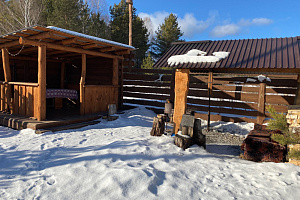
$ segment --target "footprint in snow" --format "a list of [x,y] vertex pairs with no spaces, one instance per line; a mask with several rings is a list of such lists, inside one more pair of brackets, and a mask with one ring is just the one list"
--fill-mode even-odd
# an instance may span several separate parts
[[78,143],[81,144],[82,144],[86,142],[87,140],[88,139],[83,139],[83,140]]

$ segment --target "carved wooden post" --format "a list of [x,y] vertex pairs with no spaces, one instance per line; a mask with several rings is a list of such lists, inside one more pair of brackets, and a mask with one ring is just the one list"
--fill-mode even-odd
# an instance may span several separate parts
[[80,82],[80,114],[83,115],[85,114],[85,98],[84,89],[86,74],[86,54],[82,54],[82,70]]
[[36,100],[37,105],[35,105],[37,108],[37,113],[36,111],[37,116],[34,116],[38,119],[37,120],[41,121],[46,119],[46,46],[44,45],[40,46],[38,46],[38,83],[39,85],[37,91],[37,102]]
[[258,96],[258,110],[257,108],[258,113],[257,118],[257,122],[258,124],[262,124],[265,118],[265,97],[266,87],[266,83],[260,83],[259,91]]
[[187,98],[189,87],[189,69],[178,69],[176,70],[175,79],[175,92],[174,113],[173,120],[175,124],[175,131],[176,135],[180,126],[180,123],[182,119],[182,115],[185,114],[187,105]]

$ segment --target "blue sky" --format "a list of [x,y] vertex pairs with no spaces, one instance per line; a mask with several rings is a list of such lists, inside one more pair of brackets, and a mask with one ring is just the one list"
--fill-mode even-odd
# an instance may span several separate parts
[[[162,23],[165,17],[172,13],[177,14],[179,23],[184,34],[183,39],[188,41],[211,40],[237,39],[283,37],[300,36],[300,0],[254,0],[250,1],[238,0],[240,1],[232,0],[215,0],[213,1],[193,0],[133,0],[134,6],[137,10],[138,15],[143,18],[148,17],[151,19],[152,25],[148,25],[149,29],[156,30],[158,25]],[[106,0],[108,5],[118,4],[121,0]]]

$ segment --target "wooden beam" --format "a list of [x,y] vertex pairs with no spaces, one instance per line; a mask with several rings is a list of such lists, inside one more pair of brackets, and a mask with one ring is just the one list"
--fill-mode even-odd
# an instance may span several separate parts
[[70,47],[63,46],[55,44],[50,43],[40,42],[32,40],[31,40],[24,38],[20,38],[19,40],[20,44],[36,46],[44,45],[45,46],[48,48],[52,49],[61,50],[77,53],[84,54],[92,55],[101,57],[112,58],[116,58],[123,59],[123,57],[122,56],[118,56],[109,54],[87,50],[78,48]]
[[130,54],[130,50],[125,50],[121,51],[116,51],[115,53],[118,55]]
[[258,100],[257,121],[258,124],[262,124],[265,118],[265,102],[266,96],[265,98],[266,88],[266,83],[260,83],[260,86],[258,96]]
[[115,51],[117,49],[114,47],[104,47],[106,48],[101,48],[100,51],[103,52]]
[[34,114],[38,121],[41,121],[46,119],[46,46],[44,45],[40,46],[38,46],[38,83],[39,85],[37,89],[37,96],[36,94],[34,98],[37,98],[35,102],[34,109]]
[[[17,55],[19,56],[10,56],[10,60],[15,60],[30,61],[36,61],[39,59],[35,57],[23,56]],[[61,63],[62,61],[63,60],[53,59],[47,59],[47,62],[56,62]]]
[[75,38],[70,38],[68,39],[62,40],[58,42],[57,43],[57,44],[61,44],[64,45],[72,43],[76,43],[77,39]]
[[[26,37],[26,39],[39,39],[50,38],[54,35],[50,32],[42,32],[44,33],[37,34],[32,36]],[[0,45],[0,48],[4,48],[5,46],[7,48],[21,44],[19,42],[19,40],[15,40],[17,41],[14,41],[6,43]]]
[[178,69],[176,70],[175,79],[175,96],[174,109],[174,113],[173,120],[175,124],[175,133],[177,134],[182,119],[182,115],[185,114],[187,105],[187,96],[189,88],[189,69]]
[[5,81],[7,82],[11,81],[11,73],[9,59],[9,55],[5,48],[2,48],[2,60],[3,64],[4,76]]
[[86,54],[82,54],[82,69],[80,83],[80,114],[83,115],[85,114],[85,96],[84,89],[86,74]]
[[95,44],[91,44],[83,46],[81,47],[84,49],[97,48],[98,48],[102,47],[98,44],[97,44],[93,43]]

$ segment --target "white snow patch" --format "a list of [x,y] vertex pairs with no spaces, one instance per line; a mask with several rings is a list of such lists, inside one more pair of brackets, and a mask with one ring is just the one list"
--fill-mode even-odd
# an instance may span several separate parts
[[[73,130],[68,130],[40,135],[35,134],[33,130],[29,129],[17,131],[4,127],[0,127],[0,199],[6,200],[11,199],[131,199],[265,199],[297,199],[300,195],[300,167],[291,164],[279,163],[257,163],[240,159],[237,157],[211,153],[201,147],[194,145],[184,151],[173,144],[174,140],[171,136],[154,137],[150,136],[154,113],[142,107],[124,112],[116,121],[109,121],[103,120],[98,124]],[[219,123],[225,131],[226,125],[230,127],[235,123]],[[241,123],[236,125],[236,131],[247,124]],[[226,148],[219,152],[226,154]]]
[[171,56],[168,60],[168,65],[172,66],[184,63],[193,63],[212,62],[217,62],[224,58],[228,57],[228,56],[230,52],[224,52],[222,51],[213,53],[213,56],[205,56],[206,54],[207,53],[196,49],[193,49],[182,55],[177,55]]
[[261,75],[257,76],[257,77],[260,82],[264,82],[262,81],[266,80],[270,82],[271,82],[271,79],[270,78],[263,75]]

